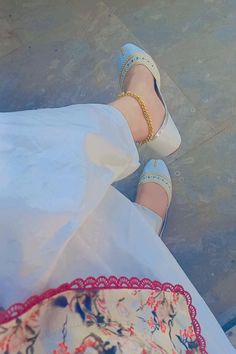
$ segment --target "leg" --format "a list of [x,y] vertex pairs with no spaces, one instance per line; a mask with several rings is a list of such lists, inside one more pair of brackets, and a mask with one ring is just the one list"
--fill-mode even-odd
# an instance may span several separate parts
[[[154,88],[154,82],[153,77],[151,73],[145,66],[141,65],[134,65],[129,71],[126,76],[124,83],[124,91],[131,91],[139,95],[143,98],[146,103],[148,109],[152,118],[155,132],[158,131],[164,119],[165,113],[165,109],[162,102],[157,95]],[[123,98],[116,100],[110,104],[121,112],[127,121],[133,136],[134,140],[138,142],[146,138],[148,134],[148,128],[141,109],[139,105],[136,100],[131,97],[123,97]]]
[[140,184],[138,188],[136,199],[136,203],[137,203],[151,210],[157,214],[158,214],[163,220],[165,216],[167,211],[168,205],[168,197],[166,192],[163,187],[155,183],[151,182],[149,183]]
[[[120,110],[126,118],[132,132],[134,140],[138,142],[149,143],[149,146],[161,156],[168,156],[176,151],[179,147],[181,143],[181,138],[177,128],[168,110],[160,89],[160,74],[153,58],[140,48],[133,44],[128,43],[121,47],[118,59],[118,63],[120,79],[120,86],[123,93],[119,97],[126,98],[122,101],[117,101],[110,103],[116,108]],[[140,106],[144,117],[140,116],[140,109],[136,103],[130,103],[130,98],[136,100]],[[147,121],[145,126],[143,117]],[[131,111],[131,105],[133,106]]]

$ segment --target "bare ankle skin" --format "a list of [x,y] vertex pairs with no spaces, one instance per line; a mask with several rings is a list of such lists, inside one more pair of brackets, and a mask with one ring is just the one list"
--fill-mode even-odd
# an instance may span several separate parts
[[[152,119],[153,124],[155,132],[157,132],[162,124],[165,114],[165,109],[161,101],[157,95],[154,88],[154,81],[153,77],[151,73],[145,66],[141,65],[134,65],[129,71],[124,82],[124,91],[130,91],[136,94],[141,96],[145,103]],[[143,113],[138,103],[134,98],[130,97],[124,97],[114,101],[109,104],[119,110],[127,121],[134,139],[136,142],[140,142],[146,138],[148,134],[148,129],[147,124],[144,118]]]
[[136,199],[136,203],[148,208],[157,214],[158,214],[163,220],[165,216],[168,208],[168,197],[166,192],[163,187],[159,185],[156,183],[148,182],[150,183],[143,183],[139,185],[137,194]]

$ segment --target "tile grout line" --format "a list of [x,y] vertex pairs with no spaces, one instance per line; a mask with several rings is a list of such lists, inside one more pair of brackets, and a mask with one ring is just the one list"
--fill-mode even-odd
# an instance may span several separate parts
[[213,139],[220,134],[226,130],[234,124],[235,123],[231,122],[223,128],[218,131],[214,134],[208,137],[204,140],[198,145],[193,146],[193,147],[181,155],[182,156],[177,157],[169,162],[170,165],[177,161],[178,160],[182,159],[181,158],[186,156],[186,154],[190,153],[194,150],[200,147]]

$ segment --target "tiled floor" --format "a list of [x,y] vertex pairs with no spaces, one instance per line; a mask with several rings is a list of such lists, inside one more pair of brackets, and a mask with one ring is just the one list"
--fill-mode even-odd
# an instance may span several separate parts
[[[173,177],[174,196],[164,240],[221,323],[236,315],[236,134],[236,0],[230,0],[118,0],[69,0],[21,0],[0,0],[0,111],[6,111],[61,106],[75,103],[96,102],[109,102],[119,92],[115,60],[115,52],[119,46],[128,41],[141,45],[155,57],[160,67],[164,92],[171,112],[181,132],[183,143],[177,154],[167,159]],[[118,185],[119,189],[133,199],[139,171]],[[145,147],[141,152],[142,163],[154,155]]]

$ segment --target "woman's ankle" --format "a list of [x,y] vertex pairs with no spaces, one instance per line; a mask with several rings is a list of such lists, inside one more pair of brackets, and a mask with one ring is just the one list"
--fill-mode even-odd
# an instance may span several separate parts
[[134,141],[139,142],[143,140],[147,137],[148,133],[148,127],[143,115],[142,109],[140,107],[138,103],[134,98],[130,97],[123,97],[114,101],[109,104],[120,111],[127,122],[131,131]]

